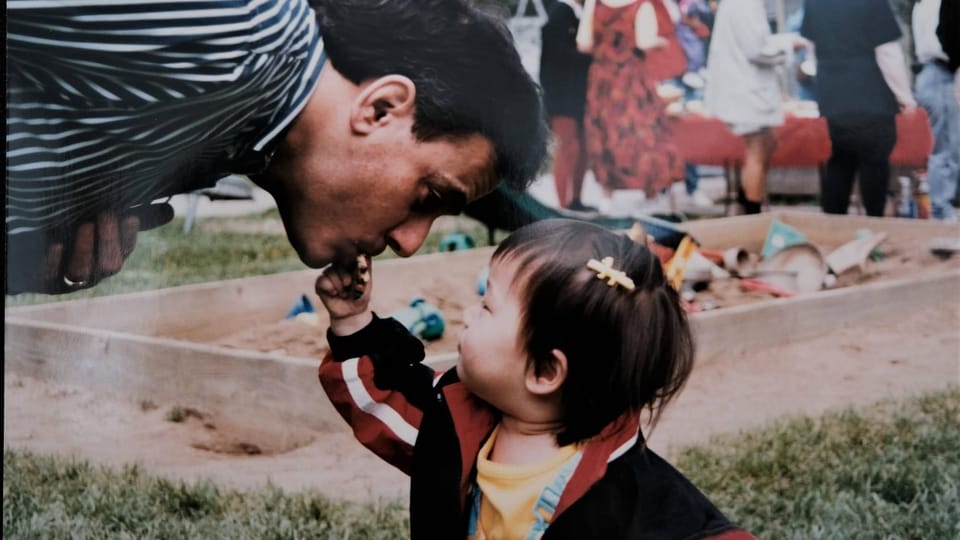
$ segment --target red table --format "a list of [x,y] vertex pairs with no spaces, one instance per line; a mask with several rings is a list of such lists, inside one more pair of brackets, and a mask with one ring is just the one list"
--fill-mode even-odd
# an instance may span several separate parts
[[[742,139],[733,133],[721,119],[694,114],[675,117],[673,125],[674,137],[681,155],[686,162],[695,164],[719,166],[724,168],[729,190],[735,194],[744,157],[745,149]],[[826,120],[822,118],[812,118],[787,115],[784,125],[775,129],[778,145],[771,162],[771,167],[789,168],[822,167],[829,158],[832,150]],[[897,141],[890,157],[892,167],[902,169],[918,169],[926,167],[927,159],[933,148],[933,139],[926,113],[921,107],[897,115],[896,119]]]

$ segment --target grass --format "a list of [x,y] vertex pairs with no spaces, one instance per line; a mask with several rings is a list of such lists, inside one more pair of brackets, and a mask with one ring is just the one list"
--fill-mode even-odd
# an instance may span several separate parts
[[719,439],[711,446],[688,449],[681,454],[676,464],[731,517],[762,539],[907,539],[960,538],[960,390],[954,389],[901,402],[887,402],[865,410],[849,410],[815,419],[805,418],[775,424],[765,430]]
[[[715,440],[712,444],[683,450],[674,462],[730,517],[763,539],[946,539],[960,536],[960,388],[919,397],[830,414],[818,419],[802,418],[776,423],[765,429]],[[404,505],[396,501],[367,505],[332,501],[314,493],[285,493],[274,487],[250,492],[227,491],[209,483],[186,484],[151,477],[135,466],[117,470],[73,460],[40,456],[25,451],[4,450],[3,529],[5,538],[313,538],[388,539],[405,538],[408,525]]]
[[4,450],[3,537],[8,538],[38,539],[81,538],[113,538],[162,539],[177,538],[274,539],[310,538],[391,540],[405,536],[408,528],[405,506],[395,502],[366,505],[338,502],[310,493],[287,494],[274,487],[254,492],[225,491],[208,482],[189,484],[151,477],[136,465],[117,470],[92,465],[87,462],[40,456],[20,451]]
[[[6,297],[6,306],[13,306],[88,298],[207,282],[306,269],[284,235],[231,232],[222,230],[232,221],[261,221],[269,219],[280,220],[276,209],[264,213],[238,218],[212,218],[202,221],[188,234],[183,233],[183,219],[177,218],[170,224],[139,234],[136,248],[117,275],[105,280],[93,288],[73,293],[53,296],[33,294],[23,294]],[[460,230],[472,238],[477,246],[486,246],[487,229],[479,223],[469,222]],[[427,238],[418,254],[437,252],[441,240],[449,231],[435,229]],[[390,250],[376,258],[383,259],[396,257]],[[500,230],[495,238],[498,242],[506,235]]]

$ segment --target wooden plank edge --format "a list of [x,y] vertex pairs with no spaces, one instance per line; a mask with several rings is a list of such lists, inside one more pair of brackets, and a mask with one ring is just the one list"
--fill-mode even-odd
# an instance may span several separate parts
[[796,297],[730,307],[715,311],[699,313],[691,317],[698,350],[697,363],[709,363],[729,360],[750,351],[798,342],[828,332],[834,328],[889,318],[903,317],[913,311],[941,303],[952,298],[960,303],[960,267],[947,273],[918,279],[906,278],[807,294]]

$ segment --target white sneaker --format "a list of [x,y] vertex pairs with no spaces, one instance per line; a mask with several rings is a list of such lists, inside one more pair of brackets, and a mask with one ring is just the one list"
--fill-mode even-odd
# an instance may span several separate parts
[[632,214],[633,216],[671,213],[674,209],[673,199],[668,191],[664,193],[659,193],[655,198],[648,200],[636,205]]
[[597,208],[598,212],[602,215],[610,216],[613,211],[613,203],[610,197],[604,197],[606,196],[598,198],[594,203]]
[[692,205],[698,207],[710,207],[715,204],[713,200],[709,197],[702,191],[699,189],[688,195],[687,202]]
[[614,217],[628,217],[633,214],[647,203],[647,200],[644,191],[640,190],[624,189],[612,190],[610,201],[611,201],[611,207],[607,214]]

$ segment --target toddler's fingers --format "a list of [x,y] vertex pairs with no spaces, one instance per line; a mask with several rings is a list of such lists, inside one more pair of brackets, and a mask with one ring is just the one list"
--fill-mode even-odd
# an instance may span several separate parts
[[350,275],[341,271],[328,269],[321,273],[316,282],[316,291],[318,295],[324,294],[328,296],[348,298],[348,291],[352,284],[352,279]]
[[315,283],[315,292],[322,297],[335,297],[339,295],[340,291],[332,276],[324,272],[319,275]]

